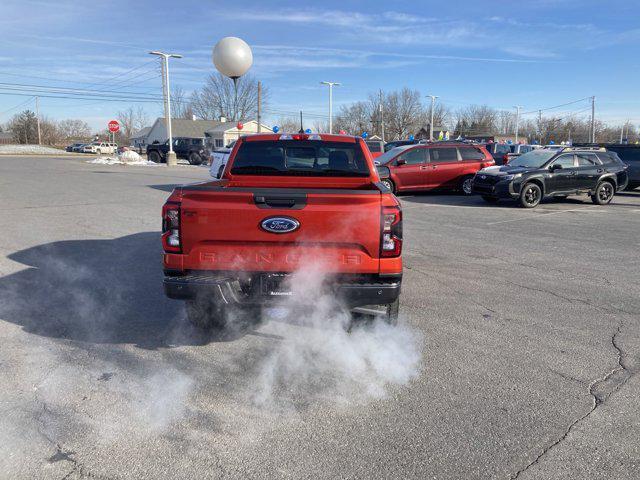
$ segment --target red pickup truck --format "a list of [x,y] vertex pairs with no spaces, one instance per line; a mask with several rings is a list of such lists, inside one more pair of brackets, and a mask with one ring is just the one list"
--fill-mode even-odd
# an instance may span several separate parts
[[169,298],[186,300],[189,321],[202,328],[223,328],[228,322],[229,313],[236,309],[253,308],[295,297],[296,289],[290,280],[298,272],[307,268],[322,269],[321,289],[350,311],[379,314],[392,325],[397,322],[399,298],[402,276],[402,212],[397,198],[381,183],[369,150],[361,138],[343,135],[293,134],[260,134],[243,137],[236,143],[220,180],[178,187],[172,193],[163,207],[163,244],[164,290]]

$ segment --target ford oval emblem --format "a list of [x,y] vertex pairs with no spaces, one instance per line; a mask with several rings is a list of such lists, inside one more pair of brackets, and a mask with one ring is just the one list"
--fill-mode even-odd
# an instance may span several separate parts
[[483,180],[487,178],[486,175],[480,175],[480,179],[484,179]]
[[275,233],[288,233],[292,232],[296,230],[300,227],[300,223],[296,220],[292,218],[288,217],[270,217],[263,220],[260,225],[262,229],[268,232]]

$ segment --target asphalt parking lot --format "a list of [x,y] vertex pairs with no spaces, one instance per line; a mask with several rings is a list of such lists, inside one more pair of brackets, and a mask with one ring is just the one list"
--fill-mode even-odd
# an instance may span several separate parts
[[619,194],[608,207],[595,206],[586,197],[546,203],[531,211],[508,204],[486,205],[480,198],[446,194],[404,195],[405,265],[399,334],[378,331],[339,336],[271,321],[233,336],[204,338],[188,326],[180,303],[164,298],[161,287],[160,208],[173,185],[208,179],[207,168],[186,166],[175,168],[89,165],[81,158],[0,157],[0,204],[3,208],[0,241],[0,478],[405,478],[636,479],[640,477],[640,236],[640,192]]

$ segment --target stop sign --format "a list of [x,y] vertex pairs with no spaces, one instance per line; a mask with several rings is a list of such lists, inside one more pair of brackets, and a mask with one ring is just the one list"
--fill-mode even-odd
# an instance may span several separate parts
[[118,122],[119,121],[113,120],[108,123],[108,127],[109,131],[113,133],[118,132],[120,127]]

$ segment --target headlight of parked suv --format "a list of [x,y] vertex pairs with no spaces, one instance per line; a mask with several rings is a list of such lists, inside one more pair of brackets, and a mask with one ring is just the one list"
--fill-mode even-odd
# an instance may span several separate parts
[[505,175],[503,178],[503,180],[507,180],[508,181],[518,178],[522,176],[522,174],[508,174],[510,175]]

